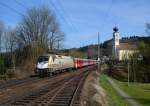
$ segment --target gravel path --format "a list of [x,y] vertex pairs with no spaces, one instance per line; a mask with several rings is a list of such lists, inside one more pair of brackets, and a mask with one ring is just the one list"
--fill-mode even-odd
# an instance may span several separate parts
[[114,81],[109,78],[107,78],[110,83],[115,90],[116,90],[118,94],[122,97],[132,106],[142,106],[138,103],[130,96],[118,87]]

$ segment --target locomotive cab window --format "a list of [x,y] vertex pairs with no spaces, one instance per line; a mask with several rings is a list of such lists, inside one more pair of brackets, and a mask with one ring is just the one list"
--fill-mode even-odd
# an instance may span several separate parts
[[45,62],[49,60],[50,59],[46,56],[41,56],[38,58],[38,62]]

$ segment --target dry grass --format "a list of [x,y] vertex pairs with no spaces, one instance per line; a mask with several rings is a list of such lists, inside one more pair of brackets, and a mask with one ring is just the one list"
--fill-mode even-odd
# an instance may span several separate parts
[[104,92],[103,88],[100,87],[99,78],[99,73],[95,71],[93,71],[88,77],[83,88],[81,100],[81,106],[107,106],[107,102],[106,102],[105,98],[106,94],[105,96],[105,90]]
[[34,74],[34,64],[30,63],[26,64],[25,66],[17,67],[15,71],[15,75],[17,79],[18,79],[30,76]]

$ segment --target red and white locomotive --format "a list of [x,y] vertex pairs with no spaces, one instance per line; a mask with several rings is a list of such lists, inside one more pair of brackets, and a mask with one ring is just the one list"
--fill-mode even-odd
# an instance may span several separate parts
[[49,54],[40,56],[39,57],[37,61],[36,69],[35,70],[35,74],[37,74],[41,77],[48,76],[46,75],[51,76],[53,74],[59,73],[62,72],[69,70],[71,70],[81,68],[86,66],[93,65],[96,63],[96,60],[88,59],[77,58],[73,58],[70,56],[65,56],[52,54]]

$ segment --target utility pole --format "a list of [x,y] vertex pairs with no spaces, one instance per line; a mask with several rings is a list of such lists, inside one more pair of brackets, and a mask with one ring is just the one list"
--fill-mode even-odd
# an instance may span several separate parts
[[13,69],[14,73],[16,69],[15,64],[16,63],[15,60],[15,52],[12,56],[12,61]]
[[136,81],[136,76],[135,65],[136,67],[135,63],[136,61],[134,56],[133,59],[133,67],[132,65],[133,69],[134,79],[134,84]]
[[128,85],[129,87],[130,77],[130,66],[129,59],[127,63],[128,65]]
[[100,42],[99,31],[98,34],[98,72],[100,72]]
[[61,41],[59,39],[58,42],[58,47],[57,47],[59,51],[60,46],[59,42]]

